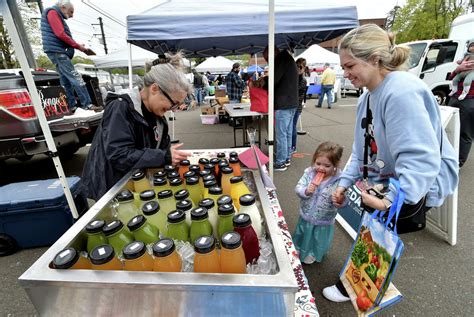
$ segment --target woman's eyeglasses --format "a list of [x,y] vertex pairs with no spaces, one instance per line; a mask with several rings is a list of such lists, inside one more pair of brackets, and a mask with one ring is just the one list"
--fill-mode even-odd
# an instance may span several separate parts
[[158,86],[163,94],[169,101],[171,105],[171,106],[170,110],[174,110],[178,108],[182,103],[183,102],[177,102],[173,101],[173,100],[168,93],[167,93],[159,86]]

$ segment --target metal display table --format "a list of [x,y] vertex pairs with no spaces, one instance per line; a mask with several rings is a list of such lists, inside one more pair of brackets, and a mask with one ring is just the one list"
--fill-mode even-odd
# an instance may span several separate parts
[[233,127],[234,139],[234,147],[237,147],[236,136],[236,130],[242,129],[243,133],[242,134],[242,142],[243,142],[242,146],[248,146],[249,143],[246,132],[249,118],[256,117],[258,120],[258,143],[261,147],[261,122],[263,118],[266,114],[253,111],[250,110],[250,103],[236,103],[232,104],[225,104],[224,106],[226,111],[229,115],[229,117],[234,118],[243,118],[243,127],[239,127],[235,123]]

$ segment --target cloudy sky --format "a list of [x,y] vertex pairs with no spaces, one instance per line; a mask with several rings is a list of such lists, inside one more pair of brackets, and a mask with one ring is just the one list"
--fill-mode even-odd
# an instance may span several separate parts
[[[106,40],[109,51],[109,53],[126,45],[126,16],[132,14],[137,14],[166,1],[163,0],[144,0],[140,1],[134,0],[71,0],[75,7],[75,13],[73,18],[68,20],[68,24],[76,41],[92,48],[99,56],[104,54],[103,46],[99,42],[100,27],[91,25],[99,23],[98,16],[103,18]],[[406,0],[366,0],[362,1],[352,0],[339,0],[335,1],[323,0],[319,0],[318,3],[334,6],[335,3],[339,5],[356,5],[358,9],[358,14],[360,19],[373,18],[381,18],[386,16],[388,11],[396,5],[403,5]],[[43,6],[46,8],[54,4],[57,0],[43,0]]]

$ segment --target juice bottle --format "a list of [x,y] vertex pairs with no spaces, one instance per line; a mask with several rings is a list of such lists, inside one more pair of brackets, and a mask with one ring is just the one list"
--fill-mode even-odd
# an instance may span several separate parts
[[94,248],[99,245],[107,244],[107,239],[102,231],[104,226],[105,226],[105,222],[102,220],[95,220],[93,221],[92,221],[85,227],[87,236],[87,245],[86,249],[88,253],[89,252]]
[[248,214],[251,218],[252,227],[253,227],[256,233],[258,238],[264,237],[264,233],[260,213],[256,204],[256,197],[251,194],[247,194],[239,197],[240,207],[239,213],[244,213]]
[[212,175],[210,171],[205,169],[199,173],[199,184],[201,191],[202,195],[203,195],[205,191],[204,184],[204,178],[210,175]]
[[238,158],[238,153],[234,151],[233,151],[229,153],[229,158]]
[[246,273],[246,261],[245,254],[242,247],[241,237],[238,233],[233,231],[230,231],[223,234],[221,238],[221,248],[220,257],[221,273],[234,273],[241,274]]
[[167,173],[167,175],[168,183],[169,183],[171,179],[176,178],[180,178],[180,176],[179,172],[175,171],[171,171]]
[[219,162],[218,166],[218,170],[217,177],[216,176],[219,185],[222,185],[222,169],[228,167],[229,167],[228,161],[224,159],[223,159]]
[[189,192],[190,196],[190,198],[195,205],[197,206],[199,202],[199,201],[203,199],[203,195],[200,188],[199,183],[199,178],[197,177],[191,177],[186,179],[186,188]]
[[145,173],[143,170],[139,170],[132,175],[132,179],[134,186],[134,192],[139,193],[148,189],[152,189],[150,183],[146,177]]
[[192,171],[188,170],[190,171],[188,171],[183,174],[184,178],[184,184],[186,184],[186,180],[190,177],[192,177],[196,176],[196,172]]
[[142,208],[142,212],[145,216],[148,222],[158,228],[158,231],[162,233],[167,231],[166,230],[166,222],[160,222],[165,218],[160,216],[160,207],[158,202],[153,200],[144,204]]
[[204,166],[204,170],[208,170],[211,174],[212,175],[215,177],[217,176],[217,172],[219,172],[217,170],[218,166],[214,163],[209,163]]
[[170,188],[174,194],[179,191],[184,189],[183,180],[182,182],[181,178],[171,178],[173,179],[169,179],[169,182]]
[[182,262],[181,258],[175,249],[175,245],[173,239],[164,238],[155,243],[152,248],[155,258],[154,260],[153,271],[160,272],[181,272]]
[[108,244],[95,247],[89,254],[89,258],[91,263],[91,269],[96,270],[122,270],[122,264],[117,257],[113,247]]
[[189,166],[191,165],[189,160],[181,160],[179,164],[179,169],[178,171],[182,180],[184,181],[184,173],[188,171],[189,171]]
[[124,247],[123,252],[124,264],[123,269],[127,271],[153,271],[153,260],[150,254],[148,254],[144,242],[140,241],[135,241]]
[[206,208],[199,207],[192,210],[191,213],[190,240],[194,242],[198,237],[212,235],[213,229],[208,219],[208,212]]
[[233,200],[235,208],[236,207],[240,212],[240,197],[247,194],[251,194],[249,190],[243,181],[243,180],[242,176],[235,176],[230,179],[231,184],[231,194],[230,194]]
[[158,193],[158,200],[160,207],[160,211],[164,213],[159,216],[163,218],[163,222],[166,223],[166,218],[169,212],[176,209],[176,201],[171,190],[165,190]]
[[221,160],[226,158],[226,154],[224,152],[220,152],[216,154],[217,158]]
[[220,159],[218,158],[211,158],[210,161],[210,165],[211,163],[214,167],[214,172],[217,177],[219,167],[218,165],[220,161]]
[[130,220],[127,225],[127,226],[134,237],[136,241],[142,241],[146,244],[150,244],[156,242],[159,237],[159,233],[158,228],[151,224],[147,222],[146,218],[142,215],[138,215]]
[[217,252],[215,248],[215,238],[209,235],[207,236],[201,236],[194,241],[195,254],[194,261],[194,272],[205,273],[220,273],[221,271],[219,257]]
[[189,171],[191,171],[195,173],[195,176],[199,175],[199,173],[201,170],[199,165],[196,165],[194,164],[189,166]]
[[192,203],[192,208],[196,208],[194,207],[198,206],[194,204],[190,198],[190,194],[188,190],[186,189],[182,189],[174,194],[175,199],[178,205],[179,200],[180,201],[187,200]]
[[218,198],[217,203],[217,205],[220,206],[226,204],[233,204],[233,200],[232,200],[231,196],[227,195],[222,195]]
[[232,205],[228,204],[223,204],[225,205],[220,205],[218,208],[218,222],[217,227],[218,237],[222,237],[222,236],[225,232],[232,231],[234,230],[233,221],[234,212],[234,208]]
[[208,195],[204,198],[209,198],[214,200],[215,204],[217,204],[217,202],[218,198],[222,195],[223,191],[221,187],[215,186],[214,187],[210,187],[208,190]]
[[108,244],[112,246],[115,250],[115,254],[120,255],[124,246],[125,246],[133,241],[133,236],[123,224],[120,220],[114,220],[107,224],[103,227],[103,231],[108,240]]
[[165,178],[154,178],[153,181],[153,187],[156,194],[163,190],[169,189],[167,179]]
[[245,255],[246,263],[251,263],[256,260],[257,260],[260,254],[259,247],[259,242],[256,234],[251,224],[252,224],[250,216],[244,213],[240,213],[233,216],[234,231],[240,234],[243,248]]
[[78,251],[73,248],[67,248],[57,253],[53,260],[53,267],[56,269],[91,269],[91,263],[85,258],[80,255]]
[[218,186],[216,181],[213,177],[209,179],[211,180],[205,180],[204,183],[204,188],[205,188],[203,196],[204,198],[208,198],[209,196],[209,188]]
[[217,226],[217,222],[218,218],[216,204],[215,204],[213,199],[207,198],[204,199],[199,202],[199,207],[202,207],[206,209],[208,213],[208,218],[213,230],[213,233],[216,238],[218,237]]
[[189,226],[186,222],[186,216],[184,211],[180,210],[176,210],[168,214],[167,221],[167,232],[165,236],[172,239],[176,240],[185,241],[189,241]]
[[141,192],[140,195],[140,206],[139,210],[142,211],[143,205],[148,202],[151,201],[156,201],[156,194],[154,190],[152,189],[148,190],[146,190]]
[[177,172],[177,169],[172,165],[165,165],[164,168],[165,173],[168,175],[173,172]]
[[222,185],[223,193],[226,195],[231,195],[231,184],[230,180],[233,176],[233,169],[230,167],[226,166],[222,168],[221,167],[221,172],[222,176],[221,179],[221,187]]
[[240,163],[239,159],[236,157],[231,157],[229,160],[229,164],[232,169],[233,167],[233,172],[234,176],[242,176],[241,172]]
[[176,204],[176,209],[179,210],[183,211],[185,214],[186,223],[187,223],[189,227],[191,224],[191,211],[193,208],[193,204],[190,200],[186,199],[185,200],[179,201]]
[[117,217],[123,222],[127,222],[133,217],[138,214],[138,210],[134,202],[134,194],[127,189],[122,191],[116,196],[116,198],[118,202],[117,213]]
[[165,171],[163,170],[159,170],[161,171],[158,171],[153,174],[153,178],[166,178],[167,175]]
[[204,170],[204,166],[207,164],[209,164],[209,160],[205,158],[200,158],[198,162],[199,164],[200,169],[201,171]]

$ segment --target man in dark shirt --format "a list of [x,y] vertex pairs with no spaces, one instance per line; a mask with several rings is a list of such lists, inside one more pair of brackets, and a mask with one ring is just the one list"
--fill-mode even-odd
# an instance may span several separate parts
[[239,75],[240,69],[240,63],[234,63],[232,69],[229,73],[226,78],[226,84],[227,94],[229,99],[229,103],[240,103],[243,93],[244,88],[247,87],[245,83]]
[[[276,157],[274,168],[275,171],[285,171],[290,164],[292,140],[293,120],[298,104],[298,72],[296,64],[292,56],[285,50],[281,51],[275,47],[275,63],[274,86],[274,105],[275,117]],[[268,46],[263,53],[265,60],[268,61]]]

